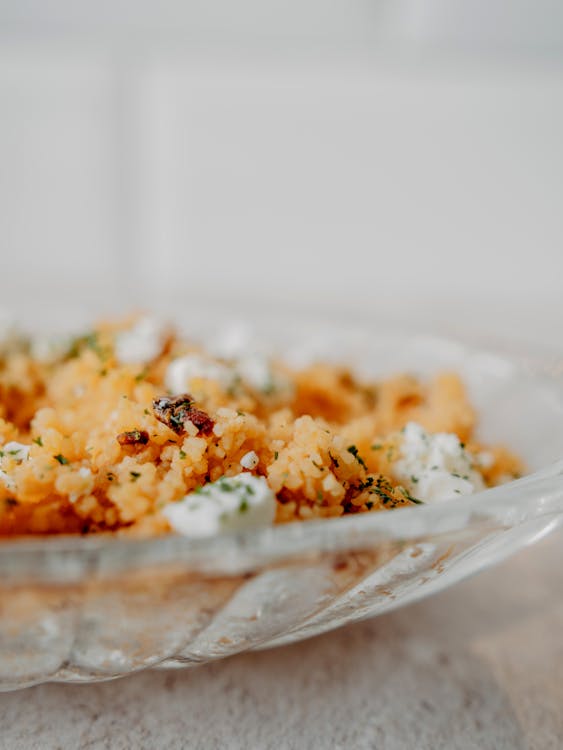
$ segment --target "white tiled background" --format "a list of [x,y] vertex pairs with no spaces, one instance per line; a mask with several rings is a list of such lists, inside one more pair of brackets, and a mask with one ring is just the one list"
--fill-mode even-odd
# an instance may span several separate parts
[[557,330],[563,272],[563,6],[557,2],[449,1],[259,3],[131,2],[78,3],[69,1],[0,0],[0,293],[5,304],[27,313],[71,303],[92,311],[145,303],[147,297],[164,308],[206,297],[223,306],[288,305],[326,311],[389,313],[424,324],[466,328],[486,314],[502,334]]

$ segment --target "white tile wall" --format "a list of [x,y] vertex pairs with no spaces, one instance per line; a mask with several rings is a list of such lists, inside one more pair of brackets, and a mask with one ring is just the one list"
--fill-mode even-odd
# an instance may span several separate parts
[[271,302],[339,310],[388,309],[390,301],[400,316],[454,320],[457,326],[476,303],[499,314],[511,310],[504,327],[513,326],[515,313],[538,326],[562,313],[560,288],[563,269],[563,69],[558,65],[448,60],[326,58],[287,62],[255,55],[218,57],[157,54],[126,56],[66,45],[11,44],[0,49],[0,294],[5,303],[24,305],[42,289],[50,301],[70,299],[92,309],[146,302],[146,289],[154,291],[157,306],[210,296],[222,303],[258,298]]
[[563,79],[562,72],[476,69],[444,70],[352,65],[255,69],[246,66],[202,67],[172,65],[155,69],[146,81],[143,155],[151,166],[142,182],[144,227],[142,249],[147,272],[156,256],[175,268],[174,274],[157,276],[154,282],[169,288],[217,284],[250,293],[264,283],[272,294],[290,297],[310,294],[338,299],[395,296],[397,300],[422,291],[447,298],[461,293],[504,294],[504,288],[536,298],[559,295],[560,281],[549,269],[559,264],[563,250],[563,147]]
[[88,275],[99,279],[112,272],[116,245],[116,175],[114,129],[114,86],[112,73],[103,62],[78,55],[43,53],[27,48],[5,48],[0,51],[0,242],[3,286],[15,284],[22,276],[31,275],[39,281]]

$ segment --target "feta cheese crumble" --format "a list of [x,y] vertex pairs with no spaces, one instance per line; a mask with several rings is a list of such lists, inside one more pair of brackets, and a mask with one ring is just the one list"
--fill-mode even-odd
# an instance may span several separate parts
[[44,364],[53,364],[62,359],[67,355],[72,345],[72,340],[70,336],[56,336],[36,335],[31,340],[30,347],[31,355],[40,362]]
[[252,387],[264,393],[272,392],[275,388],[273,375],[268,358],[260,354],[255,353],[246,355],[238,359],[236,365],[240,376]]
[[207,348],[212,355],[221,359],[230,360],[234,360],[245,355],[254,348],[253,335],[250,327],[241,321],[231,323],[224,327],[209,342]]
[[28,456],[29,456],[30,446],[15,441],[11,441],[2,446],[1,450],[5,456],[10,456],[19,461],[27,460]]
[[165,384],[169,391],[175,394],[181,393],[189,389],[190,382],[195,379],[202,379],[216,381],[223,387],[227,389],[234,385],[237,379],[237,375],[230,367],[198,354],[188,354],[172,361],[167,368],[165,376]]
[[255,352],[242,356],[237,359],[234,366],[240,378],[253,388],[265,395],[281,395],[289,397],[292,395],[293,387],[291,380],[282,373],[275,370],[269,357],[261,353]]
[[166,506],[162,512],[174,530],[188,537],[201,538],[223,533],[271,525],[274,521],[276,510],[276,502],[274,494],[263,477],[257,477],[247,473],[242,473],[233,477],[224,477],[186,496],[183,500]]
[[115,339],[115,356],[121,364],[147,364],[158,356],[162,351],[166,332],[166,328],[162,322],[155,318],[147,316],[143,316],[136,321],[132,328],[118,333]]
[[259,462],[259,458],[255,451],[250,451],[241,458],[240,463],[242,467],[251,470],[257,467]]
[[393,472],[397,480],[416,498],[429,503],[451,499],[459,495],[467,495],[484,489],[485,485],[481,476],[475,469],[471,457],[465,450],[457,435],[448,433],[429,434],[420,424],[409,422],[404,429],[400,449],[400,458],[394,463]]

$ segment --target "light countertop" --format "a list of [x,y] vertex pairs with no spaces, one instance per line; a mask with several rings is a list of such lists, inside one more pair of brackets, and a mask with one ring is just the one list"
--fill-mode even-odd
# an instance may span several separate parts
[[213,748],[251,749],[330,748],[389,750],[402,748],[464,750],[539,750],[563,748],[563,537],[560,530],[501,565],[436,596],[386,615],[285,648],[241,655],[216,664],[180,671],[148,672],[117,681],[88,686],[46,685],[0,696],[0,747],[12,750],[87,748],[94,750]]

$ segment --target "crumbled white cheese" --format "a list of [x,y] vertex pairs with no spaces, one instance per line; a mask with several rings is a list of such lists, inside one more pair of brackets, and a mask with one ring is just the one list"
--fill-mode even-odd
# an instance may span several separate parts
[[457,435],[445,433],[430,434],[419,424],[412,422],[407,424],[403,432],[400,448],[400,458],[394,463],[393,472],[397,480],[415,497],[425,502],[435,502],[450,499],[460,495],[470,494],[484,489],[484,482],[481,476],[475,469],[470,456],[465,450]]
[[181,393],[189,389],[192,379],[200,379],[216,381],[223,387],[227,389],[237,381],[237,374],[228,366],[212,360],[200,354],[188,354],[172,361],[167,368],[165,376],[165,384],[169,391],[176,394]]
[[195,538],[212,536],[222,533],[271,525],[275,519],[276,503],[274,494],[263,477],[257,477],[248,473],[243,473],[233,477],[224,477],[188,495],[181,501],[166,506],[162,511],[173,529],[183,535]]
[[291,391],[293,387],[291,381],[280,372],[276,372],[269,357],[262,353],[254,352],[240,357],[235,361],[234,366],[241,379],[253,388],[267,395],[284,393],[286,394]]
[[5,454],[3,455],[12,457],[18,461],[22,461],[27,460],[28,456],[29,456],[30,446],[15,441],[11,441],[3,445],[0,450]]
[[234,360],[247,354],[253,347],[251,330],[249,326],[242,322],[234,322],[225,327],[213,338],[208,342],[208,351],[213,355],[222,359],[230,360]]
[[240,465],[244,468],[251,470],[258,466],[259,458],[255,451],[250,451],[242,457],[240,461]]
[[273,391],[275,387],[273,376],[269,360],[266,356],[256,353],[244,355],[237,360],[236,364],[236,368],[240,376],[251,386],[257,390],[267,393]]
[[146,364],[153,360],[161,353],[165,341],[166,327],[162,322],[153,317],[143,316],[136,321],[132,328],[118,333],[114,342],[116,359],[122,364]]
[[71,338],[67,336],[56,336],[36,335],[31,340],[30,349],[32,357],[43,363],[48,364],[56,362],[64,357],[68,353],[71,346]]

